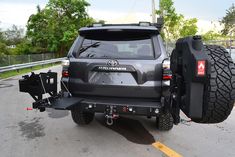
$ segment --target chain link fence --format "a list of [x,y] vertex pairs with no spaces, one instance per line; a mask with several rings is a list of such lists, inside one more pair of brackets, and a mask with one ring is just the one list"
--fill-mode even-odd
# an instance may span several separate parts
[[226,48],[226,49],[230,54],[234,62],[235,62],[235,40],[216,40],[214,41],[209,41],[205,42],[205,44],[214,45],[219,45],[225,48]]
[[0,67],[4,66],[8,66],[11,65],[27,63],[39,61],[48,60],[52,59],[57,58],[56,54],[54,53],[47,53],[45,54],[37,54],[21,55],[0,55]]

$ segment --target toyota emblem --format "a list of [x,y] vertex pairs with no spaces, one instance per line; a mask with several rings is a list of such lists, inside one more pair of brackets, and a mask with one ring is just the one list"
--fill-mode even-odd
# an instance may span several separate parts
[[109,60],[107,63],[108,66],[118,66],[119,64],[117,60]]

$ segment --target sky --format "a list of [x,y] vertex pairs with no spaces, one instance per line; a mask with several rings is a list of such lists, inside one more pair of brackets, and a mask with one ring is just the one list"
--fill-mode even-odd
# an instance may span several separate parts
[[[91,5],[88,9],[88,14],[97,20],[104,20],[108,23],[130,23],[142,21],[151,21],[151,0],[87,0]],[[235,3],[235,0],[177,0],[173,0],[175,5],[176,11],[182,14],[187,18],[199,18],[198,26],[200,32],[205,32],[211,29],[222,29],[218,22],[226,13],[226,9],[232,6],[232,3]],[[28,19],[31,14],[36,13],[36,6],[39,5],[44,8],[48,0],[0,0],[0,28],[6,29],[7,28],[14,24],[24,28]],[[156,8],[158,8],[158,0],[156,0]]]

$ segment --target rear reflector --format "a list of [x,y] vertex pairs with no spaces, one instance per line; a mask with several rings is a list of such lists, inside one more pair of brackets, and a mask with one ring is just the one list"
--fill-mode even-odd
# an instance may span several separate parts
[[67,71],[63,71],[62,73],[62,77],[69,77],[69,72]]
[[197,75],[202,77],[205,76],[206,71],[205,73],[206,66],[206,63],[203,59],[203,61],[197,61]]
[[164,75],[163,78],[163,80],[171,80],[172,78],[172,76],[170,75]]
[[34,109],[30,107],[26,107],[28,108],[25,108],[25,110],[30,111]]

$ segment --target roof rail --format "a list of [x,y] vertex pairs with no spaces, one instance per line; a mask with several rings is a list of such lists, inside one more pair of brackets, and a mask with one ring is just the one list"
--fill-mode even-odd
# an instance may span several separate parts
[[138,23],[122,24],[108,24],[96,23],[92,23],[94,24],[87,26],[90,27],[97,27],[112,26],[142,26],[147,27],[152,26],[156,27],[160,32],[163,27],[164,23],[164,22],[163,18],[158,18],[157,21],[157,23],[153,23],[147,22],[142,21]]

